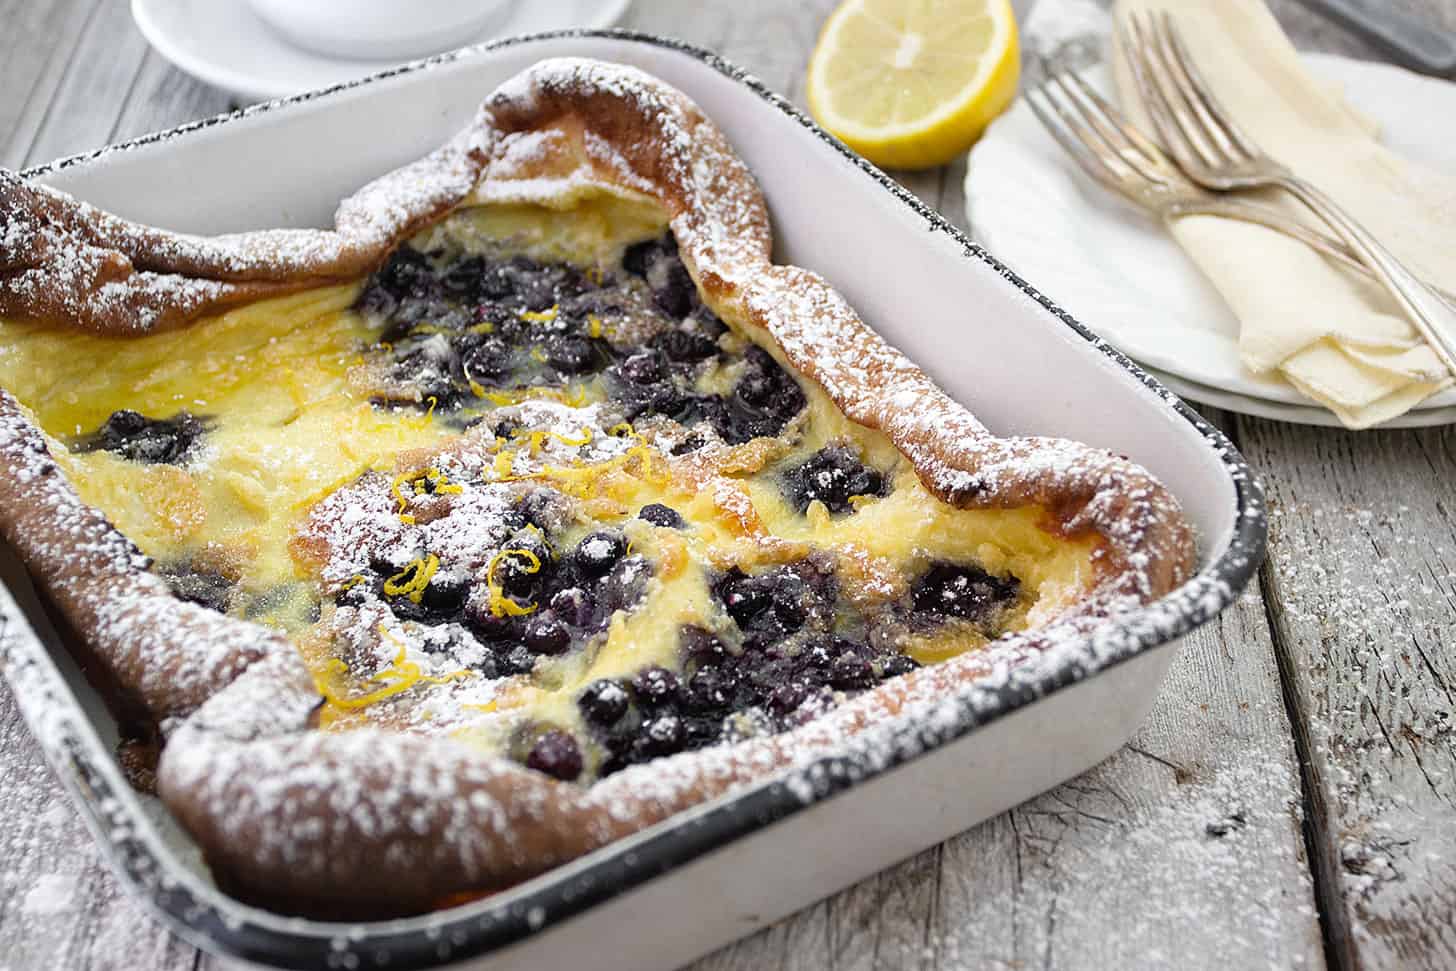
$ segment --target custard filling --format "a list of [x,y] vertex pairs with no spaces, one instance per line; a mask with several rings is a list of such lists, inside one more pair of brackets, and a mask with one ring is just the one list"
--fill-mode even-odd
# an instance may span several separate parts
[[885,436],[848,421],[820,389],[795,377],[733,321],[703,304],[658,210],[637,200],[587,193],[567,209],[498,204],[462,209],[404,246],[370,279],[255,303],[166,334],[114,339],[0,320],[0,382],[30,410],[78,493],[139,545],[182,597],[284,630],[303,654],[325,699],[319,726],[334,731],[369,725],[449,735],[561,779],[586,782],[636,762],[802,723],[853,693],[1046,620],[1076,601],[1091,583],[1094,542],[1053,533],[1041,508],[958,510],[936,499]]

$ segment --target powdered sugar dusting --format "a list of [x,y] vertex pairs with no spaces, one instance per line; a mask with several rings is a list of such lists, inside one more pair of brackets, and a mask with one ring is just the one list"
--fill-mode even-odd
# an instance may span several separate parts
[[[336,232],[193,239],[133,226],[12,178],[0,184],[0,207],[29,221],[0,242],[0,269],[22,268],[0,285],[0,313],[21,312],[112,332],[176,323],[220,303],[369,267],[399,240],[465,198],[561,200],[587,183],[649,195],[665,206],[686,263],[709,303],[821,386],[850,418],[885,431],[940,497],[962,506],[1043,506],[1065,532],[1102,535],[1096,588],[1080,608],[1054,622],[870,690],[794,731],[679,755],[623,770],[589,789],[563,784],[443,738],[368,730],[333,734],[307,730],[315,695],[295,653],[281,654],[257,628],[211,615],[193,616],[147,581],[137,554],[48,468],[45,447],[11,398],[0,398],[0,485],[29,509],[10,536],[42,574],[74,585],[69,610],[87,619],[104,656],[152,697],[171,691],[173,668],[186,689],[156,712],[176,717],[158,776],[162,796],[235,885],[294,901],[391,901],[422,908],[451,890],[506,886],[713,797],[778,779],[806,803],[967,730],[1013,695],[1035,695],[1119,659],[1228,601],[1215,580],[1196,579],[1149,607],[1148,601],[1179,585],[1191,567],[1191,539],[1171,497],[1139,468],[1106,453],[1058,440],[998,439],[857,319],[846,303],[812,272],[771,265],[768,216],[757,186],[718,130],[685,97],[634,69],[578,59],[547,60],[504,85],[488,100],[478,122],[438,153],[374,183],[340,206]],[[478,574],[503,541],[510,484],[480,483],[452,497],[407,495],[402,509],[387,477],[373,474],[322,502],[300,542],[314,544],[326,584],[344,584],[380,552],[400,557],[428,548],[446,569]],[[339,609],[336,629],[368,664],[386,664],[401,642],[411,663],[444,664],[379,604]],[[540,456],[602,460],[627,446],[606,434],[585,446],[543,440]],[[527,418],[572,435],[589,416],[533,401]],[[478,472],[488,456],[467,444],[439,456],[441,471]],[[507,472],[524,476],[540,458],[521,450]],[[143,587],[143,596],[118,591],[122,582]]]

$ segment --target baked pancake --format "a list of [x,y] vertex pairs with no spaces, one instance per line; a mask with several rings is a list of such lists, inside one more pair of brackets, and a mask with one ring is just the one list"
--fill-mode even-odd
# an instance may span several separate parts
[[996,438],[870,328],[813,272],[772,263],[768,215],[753,178],[716,129],[685,96],[633,68],[576,59],[545,61],[497,89],[470,127],[436,154],[378,180],[341,205],[334,231],[276,231],[203,239],[133,225],[7,174],[0,186],[0,381],[0,523],[60,611],[141,752],[157,750],[157,793],[196,839],[225,889],[278,910],[353,918],[418,912],[507,886],[711,798],[829,752],[866,728],[913,713],[1057,641],[1088,637],[1118,613],[1162,596],[1192,572],[1193,540],[1173,498],[1143,470],[1111,454],[1062,440]]

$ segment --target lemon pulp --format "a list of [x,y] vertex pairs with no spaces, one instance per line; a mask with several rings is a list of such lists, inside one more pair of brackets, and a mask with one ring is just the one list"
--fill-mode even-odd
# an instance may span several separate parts
[[897,0],[846,0],[827,20],[808,66],[807,96],[812,114],[828,130],[871,161],[883,167],[913,169],[944,165],[968,149],[983,130],[1013,99],[1019,74],[1019,50],[1016,23],[1008,0],[929,0],[907,4]]

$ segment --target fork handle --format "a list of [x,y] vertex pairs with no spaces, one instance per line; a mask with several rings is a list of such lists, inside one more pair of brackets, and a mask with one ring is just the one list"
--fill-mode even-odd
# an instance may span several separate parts
[[1293,195],[1331,227],[1374,273],[1450,372],[1456,376],[1456,310],[1443,301],[1372,235],[1356,222],[1341,206],[1312,184],[1295,176],[1282,176],[1276,183]]

